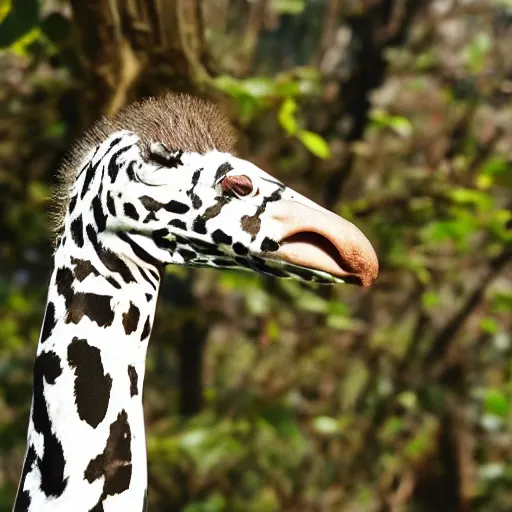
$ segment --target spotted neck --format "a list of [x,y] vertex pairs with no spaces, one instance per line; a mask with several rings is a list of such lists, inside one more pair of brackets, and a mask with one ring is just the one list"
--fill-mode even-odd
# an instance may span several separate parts
[[[45,316],[34,366],[33,400],[28,433],[27,453],[14,511],[94,511],[143,510],[146,505],[147,471],[142,395],[146,350],[154,315],[160,280],[159,270],[133,253],[135,240],[104,235],[101,241],[91,229],[81,250],[69,241],[69,232],[65,234],[55,255],[55,265],[51,279]],[[119,257],[120,252],[134,257]]]

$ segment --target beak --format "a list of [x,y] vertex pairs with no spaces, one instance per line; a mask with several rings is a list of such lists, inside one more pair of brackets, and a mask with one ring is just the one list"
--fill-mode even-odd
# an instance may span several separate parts
[[272,217],[272,222],[275,226],[275,232],[280,234],[279,247],[275,252],[266,253],[266,257],[284,261],[300,266],[326,272],[345,281],[369,287],[376,279],[379,268],[377,256],[370,242],[360,230],[352,223],[313,203],[314,207],[292,200],[282,200],[267,206],[267,214]]

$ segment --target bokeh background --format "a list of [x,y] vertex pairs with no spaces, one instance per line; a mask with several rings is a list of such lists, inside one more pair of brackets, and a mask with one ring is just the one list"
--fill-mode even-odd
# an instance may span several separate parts
[[244,273],[168,268],[148,354],[144,397],[150,474],[149,502],[151,511],[219,512],[499,511],[512,511],[512,336],[512,188],[512,1],[506,0],[120,0],[89,2],[78,0],[0,0],[0,512],[10,511],[22,464],[31,394],[32,365],[44,309],[51,259],[48,225],[49,192],[60,160],[80,132],[101,115],[110,115],[132,100],[170,90],[191,91],[218,101],[240,133],[239,154],[311,198],[357,223],[372,241],[381,260],[381,275],[373,288],[311,286]]

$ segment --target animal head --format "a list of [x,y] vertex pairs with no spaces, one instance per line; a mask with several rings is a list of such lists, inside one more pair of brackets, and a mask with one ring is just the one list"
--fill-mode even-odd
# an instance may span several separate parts
[[[189,96],[171,94],[162,98],[145,100],[122,111],[111,120],[103,120],[79,143],[61,174],[63,183],[58,191],[60,209],[57,214],[57,242],[70,241],[79,247],[89,244],[111,246],[122,240],[150,255],[151,261],[184,265],[250,269],[267,274],[323,283],[344,282],[371,285],[378,273],[377,257],[369,241],[355,226],[297,193],[253,164],[234,155],[232,149],[234,138],[228,123],[213,105]],[[122,245],[117,245],[117,252],[123,252]]]

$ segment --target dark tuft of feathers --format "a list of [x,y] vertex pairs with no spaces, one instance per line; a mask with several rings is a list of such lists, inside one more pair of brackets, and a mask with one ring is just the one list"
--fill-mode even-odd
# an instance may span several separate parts
[[141,154],[145,158],[149,158],[149,146],[153,143],[161,141],[169,151],[197,152],[202,154],[215,149],[222,152],[233,152],[235,141],[235,133],[229,122],[216,105],[190,95],[179,93],[169,93],[161,97],[148,98],[130,105],[121,110],[110,119],[102,118],[73,145],[58,172],[58,184],[53,188],[52,229],[54,244],[58,241],[63,229],[65,217],[69,203],[71,190],[79,169],[84,165],[91,151],[116,131],[123,130],[134,132],[140,139]]

